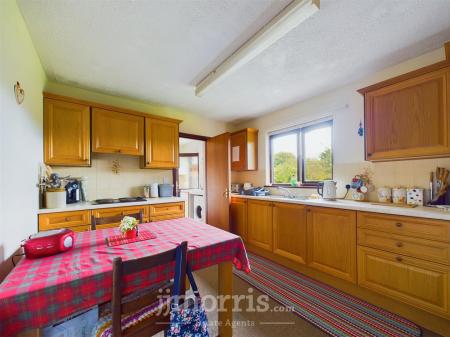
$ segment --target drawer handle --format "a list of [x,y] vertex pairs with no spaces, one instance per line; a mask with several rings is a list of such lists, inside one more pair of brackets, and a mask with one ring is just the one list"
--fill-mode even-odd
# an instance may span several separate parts
[[403,243],[401,242],[397,242],[396,245],[398,247],[403,247]]
[[399,256],[397,256],[396,259],[398,262],[402,262],[403,260],[403,258]]
[[70,221],[70,219],[71,218],[67,217],[65,219],[66,222]]
[[399,222],[398,222],[394,225],[396,225],[396,227],[400,228],[401,226],[402,228],[403,224]]

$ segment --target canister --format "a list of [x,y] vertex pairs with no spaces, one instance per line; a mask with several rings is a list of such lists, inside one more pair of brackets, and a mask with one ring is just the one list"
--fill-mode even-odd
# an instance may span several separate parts
[[405,188],[400,187],[398,188],[393,188],[392,191],[392,199],[393,203],[398,204],[405,204],[406,202],[407,196],[407,192]]
[[51,189],[47,189],[45,194],[46,198],[46,208],[53,209],[58,208],[62,208],[66,206],[66,192],[64,188],[49,188]]

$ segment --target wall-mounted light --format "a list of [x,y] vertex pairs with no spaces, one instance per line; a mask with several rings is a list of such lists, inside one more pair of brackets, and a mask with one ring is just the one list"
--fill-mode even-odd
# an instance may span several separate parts
[[17,81],[14,85],[14,92],[16,100],[16,102],[21,105],[24,99],[24,89],[22,89],[19,82]]

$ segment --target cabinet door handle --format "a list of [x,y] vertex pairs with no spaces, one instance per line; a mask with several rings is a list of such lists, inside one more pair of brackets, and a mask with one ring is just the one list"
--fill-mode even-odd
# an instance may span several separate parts
[[397,256],[396,259],[398,262],[402,262],[403,260],[403,258],[399,256]]
[[70,221],[70,219],[71,218],[67,217],[65,219],[66,222]]
[[372,153],[367,153],[368,158],[369,157],[372,156]]
[[401,242],[397,242],[396,245],[398,247],[403,247],[403,243]]
[[396,227],[400,228],[401,226],[402,228],[403,224],[399,222],[398,222],[394,225],[396,225]]

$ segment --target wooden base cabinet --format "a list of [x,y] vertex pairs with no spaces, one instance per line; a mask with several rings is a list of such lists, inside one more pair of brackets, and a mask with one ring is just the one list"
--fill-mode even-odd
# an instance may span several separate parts
[[231,229],[235,234],[240,236],[244,240],[242,241],[247,241],[247,199],[239,198],[231,198],[230,211],[230,221]]
[[274,203],[273,208],[273,252],[276,254],[302,264],[306,263],[306,230],[307,224],[306,213],[306,207],[302,205],[283,203]]
[[[142,206],[118,207],[111,208],[107,208],[97,209],[92,210],[92,217],[99,218],[106,218],[120,216],[124,216],[141,212],[143,213],[143,222],[149,222],[149,207],[146,205]],[[114,228],[118,228],[120,222],[115,223],[96,225],[95,229]]]
[[307,207],[308,255],[308,266],[329,274],[351,282],[356,283],[356,211],[341,210],[321,207]]
[[418,259],[399,255],[375,249],[359,246],[358,249],[358,282],[360,286],[391,297],[425,310],[442,316],[449,317],[450,286],[449,279],[450,270],[447,266]]
[[249,243],[266,250],[272,251],[273,243],[273,234],[272,217],[273,207],[271,202],[263,201],[252,200],[248,200],[247,206],[248,228],[247,238]]

